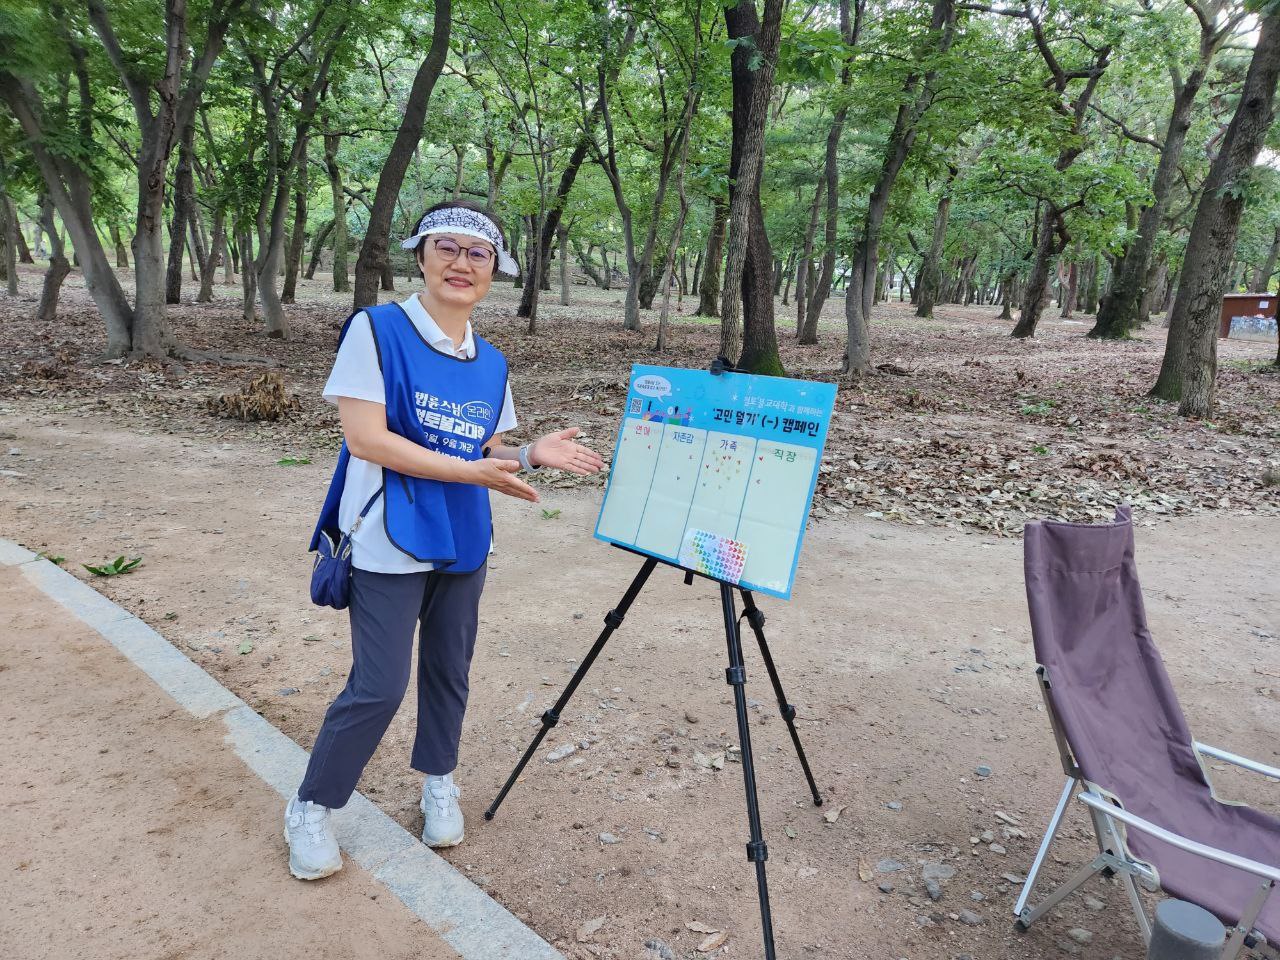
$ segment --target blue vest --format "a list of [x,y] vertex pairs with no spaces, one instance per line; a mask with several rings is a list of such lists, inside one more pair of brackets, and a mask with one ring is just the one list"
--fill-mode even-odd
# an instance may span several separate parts
[[[428,345],[399,304],[393,303],[367,308],[385,388],[387,425],[393,432],[431,450],[469,461],[479,460],[496,427],[506,394],[507,363],[501,352],[479,336],[474,337],[476,356],[468,361],[443,353]],[[408,476],[383,467],[385,530],[390,543],[410,557],[452,574],[475,571],[486,561],[493,528],[487,487],[447,482]],[[309,548],[315,551],[322,529],[337,538],[339,508],[350,456],[345,441]],[[351,322],[349,317],[342,329],[339,346]]]

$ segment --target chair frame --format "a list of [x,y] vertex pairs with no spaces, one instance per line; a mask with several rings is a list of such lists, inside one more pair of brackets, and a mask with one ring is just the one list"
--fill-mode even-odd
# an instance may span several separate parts
[[[1258,879],[1258,890],[1241,914],[1240,921],[1230,929],[1220,960],[1236,960],[1246,947],[1267,960],[1280,960],[1280,950],[1252,927],[1280,880],[1280,869],[1185,838],[1125,810],[1116,799],[1086,780],[1074,757],[1048,696],[1052,684],[1043,665],[1037,667],[1036,676],[1067,779],[1013,910],[1017,925],[1024,930],[1098,873],[1120,876],[1145,944],[1151,941],[1151,922],[1144,910],[1136,884],[1140,883],[1151,892],[1161,889],[1156,871],[1129,852],[1121,826],[1139,830],[1180,849],[1251,873]],[[1087,807],[1094,829],[1099,853],[1035,906],[1028,905],[1036,880],[1067,812],[1072,795],[1079,791],[1076,799]],[[1200,756],[1214,758],[1270,778],[1280,780],[1280,769],[1195,741],[1194,747]]]

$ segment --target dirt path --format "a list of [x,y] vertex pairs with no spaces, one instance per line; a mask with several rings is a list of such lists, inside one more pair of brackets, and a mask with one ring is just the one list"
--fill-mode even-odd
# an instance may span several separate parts
[[[856,518],[811,527],[792,603],[764,602],[773,647],[829,806],[811,807],[756,654],[746,654],[752,715],[780,957],[986,959],[1056,956],[1071,927],[1093,932],[1087,956],[1137,959],[1142,952],[1119,890],[1100,882],[1088,891],[1114,910],[1096,914],[1074,899],[1025,936],[1009,930],[1014,889],[1003,876],[1023,873],[1062,781],[1034,684],[1018,541]],[[754,881],[742,850],[746,835],[739,766],[700,764],[736,741],[716,599],[703,583],[687,589],[673,573],[657,574],[555,732],[491,825],[480,815],[637,568],[637,559],[591,540],[599,492],[552,489],[541,506],[562,511],[556,520],[511,502],[496,503],[498,554],[492,562],[460,769],[469,840],[447,856],[496,898],[572,957],[633,958],[657,938],[677,956],[700,956],[690,922],[729,932],[733,957],[759,954]],[[275,461],[296,451],[243,442],[212,445],[161,433],[134,433],[88,413],[49,415],[36,402],[12,401],[0,408],[6,476],[0,477],[0,532],[30,548],[66,556],[68,570],[123,553],[145,557],[136,573],[94,585],[143,618],[305,747],[350,666],[344,619],[306,603],[306,542],[333,460],[285,468]],[[1157,521],[1140,516],[1139,555],[1152,625],[1197,736],[1275,764],[1280,758],[1280,589],[1274,576],[1280,517],[1207,515]],[[407,765],[414,707],[408,699],[361,785],[370,798],[409,829],[417,828],[416,779]],[[1276,810],[1274,788],[1221,772],[1223,790]],[[933,860],[955,868],[937,903],[926,897],[920,865]],[[1089,844],[1078,813],[1053,868],[1059,875]],[[889,857],[905,867],[863,882],[858,872]],[[549,749],[571,742],[587,746],[556,764],[544,760]],[[1028,837],[1002,835],[997,810],[1017,819]],[[969,842],[990,829],[1008,853]],[[258,854],[272,868],[280,852],[272,836]],[[952,919],[964,909],[979,915],[977,927]],[[598,930],[578,936],[582,923],[602,917]]]
[[0,662],[0,702],[4,702],[5,747],[0,787],[0,878],[0,939],[7,955],[32,960],[132,960],[143,957],[167,960],[262,956],[267,943],[273,958],[443,959],[458,956],[370,876],[351,864],[332,880],[304,887],[284,870],[280,800],[222,742],[219,723],[195,721],[101,638],[17,574],[0,581],[0,606],[7,620]]

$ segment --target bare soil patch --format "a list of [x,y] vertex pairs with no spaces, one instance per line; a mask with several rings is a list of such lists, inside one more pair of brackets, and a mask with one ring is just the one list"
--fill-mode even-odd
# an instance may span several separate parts
[[366,960],[447,960],[458,955],[366,873],[351,865],[321,887],[305,888],[279,869],[281,814],[277,795],[250,772],[222,741],[221,724],[195,721],[106,643],[19,576],[0,584],[0,603],[9,625],[0,659],[0,698],[4,703],[6,746],[0,800],[6,812],[0,823],[0,933],[7,955],[32,960],[133,960],[140,957],[193,960],[262,956],[265,943],[280,960],[338,957]]

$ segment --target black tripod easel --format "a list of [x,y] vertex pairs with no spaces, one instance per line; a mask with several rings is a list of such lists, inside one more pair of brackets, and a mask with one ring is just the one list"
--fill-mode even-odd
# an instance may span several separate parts
[[[719,586],[728,653],[726,680],[733,688],[741,752],[750,840],[747,845],[747,859],[755,864],[762,923],[765,958],[775,959],[771,912],[765,868],[768,852],[762,836],[745,692],[746,675],[732,583],[716,580]],[[683,572],[686,584],[692,584],[694,576],[706,575],[648,556],[617,606],[604,616],[605,627],[554,705],[542,714],[542,725],[484,816],[490,821],[551,727],[556,726],[566,705],[613,633],[621,626],[628,611],[659,562]],[[796,711],[786,698],[763,631],[765,619],[749,590],[737,586],[742,598],[743,614],[755,635],[781,711],[797,753],[815,805],[822,806],[822,801],[794,724]]]

